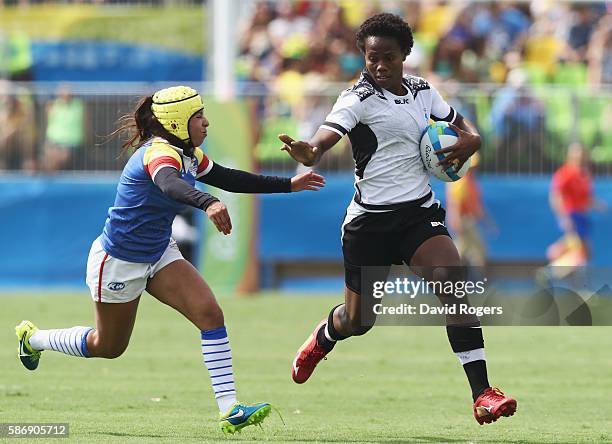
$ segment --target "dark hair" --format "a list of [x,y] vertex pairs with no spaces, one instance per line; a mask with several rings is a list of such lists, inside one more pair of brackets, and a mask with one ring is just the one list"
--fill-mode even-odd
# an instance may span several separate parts
[[128,114],[121,117],[118,122],[119,127],[108,136],[110,138],[121,133],[127,133],[127,140],[122,145],[123,151],[126,152],[133,148],[138,148],[143,145],[146,141],[155,136],[161,137],[180,149],[190,148],[184,142],[164,128],[154,115],[151,108],[153,101],[153,96],[146,96],[139,100],[132,114]]
[[398,43],[401,49],[405,54],[409,54],[412,48],[414,43],[412,31],[409,25],[400,17],[396,15],[388,13],[380,13],[369,18],[362,23],[356,34],[357,46],[362,53],[365,53],[365,42],[366,38],[371,36],[382,37],[387,37],[394,38]]

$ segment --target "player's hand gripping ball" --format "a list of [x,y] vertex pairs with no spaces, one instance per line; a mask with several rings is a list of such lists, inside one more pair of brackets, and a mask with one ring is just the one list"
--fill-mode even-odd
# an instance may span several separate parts
[[449,147],[455,144],[458,139],[457,133],[449,126],[447,122],[439,121],[428,125],[421,137],[420,146],[421,156],[426,169],[431,174],[440,180],[447,182],[452,182],[458,180],[465,175],[471,165],[469,157],[459,170],[455,169],[459,162],[454,163],[448,167],[437,164],[449,154],[439,153],[435,152]]

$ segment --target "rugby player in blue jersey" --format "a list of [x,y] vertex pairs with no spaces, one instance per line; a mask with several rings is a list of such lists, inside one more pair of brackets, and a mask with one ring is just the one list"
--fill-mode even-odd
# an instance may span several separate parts
[[198,190],[194,186],[196,180],[231,192],[246,193],[284,193],[318,189],[324,185],[324,178],[311,171],[288,178],[257,175],[224,167],[211,161],[199,147],[205,139],[209,123],[203,113],[204,106],[200,95],[193,88],[178,86],[165,89],[141,100],[129,122],[120,129],[135,129],[136,133],[123,146],[137,148],[128,161],[120,178],[114,205],[109,210],[102,234],[93,243],[89,254],[86,280],[94,300],[96,319],[96,328],[79,326],[65,329],[41,330],[28,321],[21,322],[16,328],[19,345],[19,359],[28,370],[36,370],[43,349],[80,357],[117,358],[126,350],[133,329],[140,297],[145,290],[160,301],[179,311],[201,331],[202,351],[220,413],[220,427],[225,432],[234,433],[246,426],[260,423],[271,412],[269,403],[247,405],[237,402],[234,380],[231,349],[222,312],[213,293],[198,271],[183,258],[171,236],[171,226],[176,215],[188,205],[203,210],[221,233],[228,236],[232,229],[230,217],[224,204],[212,195]]

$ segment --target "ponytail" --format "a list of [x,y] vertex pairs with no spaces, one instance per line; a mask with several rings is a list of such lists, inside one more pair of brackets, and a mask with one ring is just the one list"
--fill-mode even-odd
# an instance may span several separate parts
[[121,133],[127,133],[127,139],[122,145],[122,152],[125,153],[132,149],[137,149],[154,136],[162,137],[173,145],[180,148],[185,148],[185,143],[175,136],[167,131],[157,119],[153,113],[151,107],[153,100],[153,96],[147,96],[140,99],[135,108],[132,114],[125,115],[120,118],[118,122],[118,128],[107,137],[111,138]]
[[128,146],[133,146],[135,141],[138,141],[137,145],[139,146],[154,135],[155,126],[161,127],[161,124],[157,120],[153,114],[151,107],[153,100],[152,96],[147,96],[140,100],[136,107],[134,114],[134,119],[137,131],[135,135],[123,145],[125,149],[127,143]]

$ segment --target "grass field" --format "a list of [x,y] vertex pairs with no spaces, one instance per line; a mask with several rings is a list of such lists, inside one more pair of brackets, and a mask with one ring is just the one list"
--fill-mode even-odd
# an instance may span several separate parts
[[[322,442],[344,442],[555,443],[612,442],[612,328],[599,327],[497,327],[484,330],[491,381],[518,398],[518,414],[481,428],[472,418],[470,397],[463,371],[448,344],[443,327],[380,327],[362,337],[340,344],[305,386],[295,385],[290,378],[290,365],[296,348],[338,298],[267,295],[250,299],[222,298],[233,348],[239,395],[244,402],[269,401],[283,413],[285,426],[275,413],[265,421],[263,431],[252,427],[230,439],[247,441]],[[116,360],[85,360],[45,351],[38,371],[28,373],[15,358],[16,342],[12,326],[25,317],[45,328],[92,324],[92,305],[84,291],[82,295],[38,296],[0,295],[0,377],[0,422],[69,422],[71,442],[228,442],[216,426],[217,413],[205,368],[201,362],[199,332],[179,315],[148,296],[143,297],[132,341],[126,354]]]

